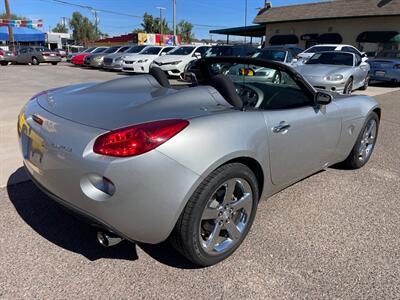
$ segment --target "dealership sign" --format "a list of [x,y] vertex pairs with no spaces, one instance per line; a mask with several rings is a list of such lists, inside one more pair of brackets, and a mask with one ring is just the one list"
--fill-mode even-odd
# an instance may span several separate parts
[[0,26],[20,27],[33,28],[39,28],[43,27],[43,23],[42,19],[34,20],[18,20],[4,19],[0,19]]

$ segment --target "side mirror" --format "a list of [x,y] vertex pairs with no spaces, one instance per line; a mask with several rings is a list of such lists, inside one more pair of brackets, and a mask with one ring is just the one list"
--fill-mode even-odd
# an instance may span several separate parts
[[297,63],[298,61],[298,59],[297,58],[293,58],[291,62],[293,63]]
[[181,79],[186,82],[190,83],[194,85],[198,85],[198,81],[196,75],[194,73],[190,72],[185,72],[181,75]]
[[315,103],[319,105],[327,105],[332,102],[332,96],[330,94],[323,92],[317,92],[317,94],[315,96]]
[[198,59],[200,59],[202,57],[201,53],[197,52],[195,52],[193,56],[197,58]]
[[163,52],[159,55],[162,56],[166,55],[166,52]]

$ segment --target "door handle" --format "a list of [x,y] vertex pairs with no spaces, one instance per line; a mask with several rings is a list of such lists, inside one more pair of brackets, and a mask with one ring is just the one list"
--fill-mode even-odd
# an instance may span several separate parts
[[286,133],[291,126],[291,125],[285,122],[286,121],[281,121],[280,123],[272,128],[272,131],[275,133]]

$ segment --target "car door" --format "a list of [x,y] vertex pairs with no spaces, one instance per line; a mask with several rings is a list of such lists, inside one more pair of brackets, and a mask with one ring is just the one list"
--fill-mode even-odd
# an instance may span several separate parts
[[360,55],[356,54],[354,54],[354,56],[355,64],[354,62],[355,68],[354,75],[355,87],[357,88],[363,86],[365,79],[367,76],[369,72],[370,68],[368,64],[368,63],[362,61],[362,59]]
[[270,96],[266,95],[265,103],[262,107],[266,123],[266,128],[268,136],[269,156],[271,177],[274,185],[282,186],[298,180],[319,170],[330,164],[340,137],[341,125],[341,117],[337,106],[334,102],[317,108],[312,95],[299,80],[295,80],[289,75],[279,71],[281,80],[270,84]]
[[24,56],[26,56],[27,48],[21,48],[18,52],[18,54],[16,58],[15,59],[17,63],[24,63]]

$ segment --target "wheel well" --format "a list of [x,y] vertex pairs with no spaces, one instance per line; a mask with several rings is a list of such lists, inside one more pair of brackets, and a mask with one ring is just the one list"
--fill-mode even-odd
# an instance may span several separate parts
[[244,164],[245,165],[252,170],[252,171],[255,175],[257,179],[259,191],[259,196],[261,197],[263,191],[264,185],[264,177],[263,170],[259,162],[256,160],[252,158],[248,157],[240,157],[233,159],[225,163],[226,164],[235,162]]
[[375,112],[378,116],[380,121],[381,117],[381,108],[376,108],[372,111]]

